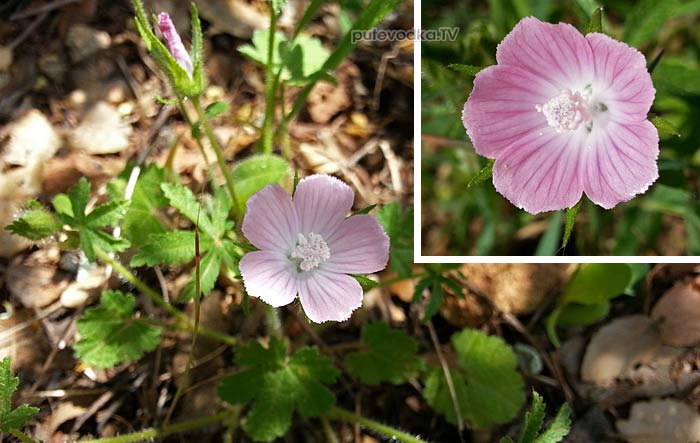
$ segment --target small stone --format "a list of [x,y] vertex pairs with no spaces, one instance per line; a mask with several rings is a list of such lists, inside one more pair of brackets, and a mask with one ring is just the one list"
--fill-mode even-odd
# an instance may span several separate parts
[[80,125],[71,131],[69,135],[69,143],[72,148],[92,154],[112,154],[121,152],[128,147],[132,128],[121,120],[121,116],[118,110],[111,105],[104,102],[100,102],[90,109]]
[[68,31],[66,38],[66,43],[68,47],[70,57],[73,62],[79,62],[85,60],[100,50],[108,48],[111,43],[111,39],[108,33],[90,27],[82,24],[77,24]]

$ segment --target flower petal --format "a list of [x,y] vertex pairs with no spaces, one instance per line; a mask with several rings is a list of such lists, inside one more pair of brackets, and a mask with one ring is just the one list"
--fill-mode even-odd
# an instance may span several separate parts
[[655,91],[651,77],[646,68],[646,60],[640,52],[624,43],[615,40],[604,34],[594,33],[585,36],[592,48],[595,67],[595,79],[593,85],[594,99],[603,103],[607,106],[612,118],[616,121],[629,121],[636,122],[645,119],[655,97]]
[[323,265],[324,269],[334,272],[350,274],[359,273],[370,273],[377,272],[385,268],[388,261],[389,247],[389,238],[375,217],[371,215],[361,214],[343,220],[339,227],[327,241],[331,254],[330,259]]
[[267,251],[254,251],[246,254],[239,263],[239,267],[246,290],[250,296],[256,297],[273,306],[277,307],[286,305],[292,302],[297,295],[298,277],[294,264],[283,255],[277,252]]
[[579,168],[581,147],[584,140],[580,131],[558,133],[550,127],[542,132],[517,141],[495,162],[493,172],[493,182],[497,191],[518,207],[532,214],[572,207],[580,200],[583,188],[581,184]]
[[317,323],[328,321],[343,321],[348,319],[354,310],[361,306],[363,295],[362,287],[354,278],[344,274],[340,274],[322,270],[318,270],[304,274],[305,278],[299,281],[299,295],[301,303],[308,318]]
[[560,92],[556,87],[528,71],[513,66],[491,66],[478,73],[474,81],[474,87],[463,109],[462,120],[477,153],[488,157],[494,158],[504,151],[510,144],[532,131],[538,131],[548,124],[543,114],[537,111],[536,105],[545,103]]
[[288,193],[278,185],[268,185],[248,199],[246,213],[243,221],[242,230],[247,239],[255,246],[260,249],[272,250],[287,254],[293,249],[296,244],[300,230],[300,225],[296,210]]
[[659,141],[658,132],[651,122],[645,120],[639,123],[629,124],[610,123],[604,131],[593,131],[596,139],[591,149],[586,149],[583,154],[582,181],[586,195],[595,203],[608,210],[621,202],[630,200],[633,196],[645,192],[658,177],[657,159],[659,152]]
[[193,72],[193,67],[191,59],[168,13],[162,12],[158,15],[158,27],[163,35],[168,50],[178,64],[191,77]]
[[548,80],[555,84],[559,90],[570,89],[582,89],[585,85],[590,83],[593,77],[593,65],[592,52],[589,44],[581,33],[572,25],[564,23],[555,24],[545,23],[533,17],[527,17],[522,19],[498,46],[496,57],[498,64],[516,66],[529,71],[544,79]]
[[348,213],[353,205],[354,193],[350,187],[340,180],[332,176],[317,174],[302,179],[298,184],[294,197],[294,205],[299,216],[301,231],[305,235],[311,232],[321,235],[325,239],[329,237]]

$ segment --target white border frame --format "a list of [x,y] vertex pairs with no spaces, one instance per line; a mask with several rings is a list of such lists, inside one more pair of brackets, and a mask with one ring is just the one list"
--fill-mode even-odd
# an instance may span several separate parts
[[[700,262],[700,256],[426,256],[422,255],[422,245],[421,220],[422,210],[421,187],[421,158],[422,146],[421,139],[422,117],[421,111],[422,79],[421,71],[422,67],[421,58],[421,42],[418,38],[414,43],[414,169],[414,262],[419,264],[426,263],[696,263]],[[414,0],[414,26],[416,30],[422,29],[421,10],[421,0]]]

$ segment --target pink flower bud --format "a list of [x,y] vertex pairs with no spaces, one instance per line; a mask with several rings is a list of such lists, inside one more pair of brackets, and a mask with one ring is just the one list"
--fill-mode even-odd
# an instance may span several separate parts
[[192,62],[188,53],[168,13],[162,12],[158,15],[158,26],[165,40],[165,43],[169,51],[180,67],[181,67],[187,72],[190,77],[192,76],[193,68]]

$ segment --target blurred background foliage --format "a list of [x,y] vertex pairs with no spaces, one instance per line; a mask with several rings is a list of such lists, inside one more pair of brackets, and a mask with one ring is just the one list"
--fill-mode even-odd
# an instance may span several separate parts
[[[422,254],[431,255],[700,255],[700,0],[575,1],[527,0],[451,1],[423,0],[422,28],[460,27],[456,42],[422,42]],[[475,154],[461,121],[461,110],[472,88],[473,77],[446,67],[451,63],[484,66],[495,64],[496,46],[522,17],[531,15],[548,22],[569,22],[585,33],[592,13],[599,5],[604,8],[603,32],[638,48],[650,63],[664,49],[664,53],[652,76],[657,93],[650,117],[658,115],[671,122],[680,133],[680,137],[661,135],[659,165],[660,177],[645,194],[607,211],[585,200],[578,215],[572,236],[566,248],[560,249],[565,215],[560,211],[534,216],[517,209],[495,191],[490,179],[467,190],[468,181],[486,164],[486,159]]]

